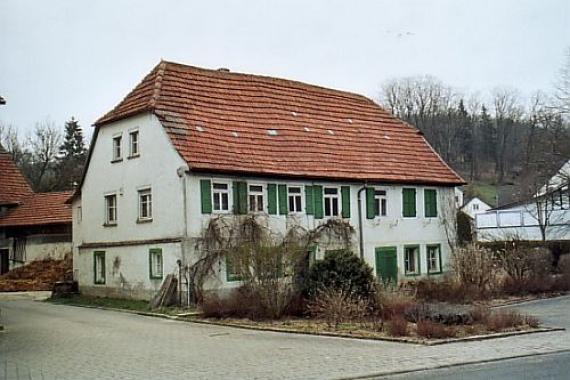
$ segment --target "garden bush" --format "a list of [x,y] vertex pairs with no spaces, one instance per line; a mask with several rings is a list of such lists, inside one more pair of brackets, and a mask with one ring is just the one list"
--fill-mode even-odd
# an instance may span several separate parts
[[409,325],[407,320],[402,316],[398,315],[393,317],[387,325],[387,331],[390,336],[398,337],[403,336],[409,336]]
[[372,301],[375,291],[375,283],[372,268],[360,258],[349,251],[341,250],[336,251],[330,251],[326,253],[324,259],[315,263],[310,269],[306,283],[304,292],[307,297],[311,299],[316,297],[319,291],[327,289],[334,289],[364,300]]
[[358,298],[342,290],[338,290],[333,288],[329,288],[318,292],[317,296],[309,303],[307,307],[311,316],[324,320],[329,326],[336,328],[341,322],[362,321],[368,314],[369,310],[368,306],[369,302]]
[[444,339],[454,337],[457,335],[456,329],[452,327],[446,326],[439,323],[433,322],[429,320],[422,320],[417,322],[417,335],[423,337],[431,339]]

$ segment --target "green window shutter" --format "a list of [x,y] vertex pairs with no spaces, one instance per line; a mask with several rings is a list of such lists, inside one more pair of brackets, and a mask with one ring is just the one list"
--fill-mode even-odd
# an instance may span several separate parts
[[[149,250],[149,275],[150,279],[162,279],[163,277],[163,266],[164,264],[162,258],[162,249],[160,248],[152,248],[150,249]],[[162,263],[162,265],[160,273],[155,273],[153,269],[153,255],[155,255],[160,256],[160,260]]]
[[211,181],[209,180],[200,180],[201,196],[201,206],[202,214],[210,214],[212,211],[212,204],[211,185]]
[[323,218],[324,214],[323,207],[323,187],[320,185],[314,185],[313,188],[313,192],[314,212],[315,218],[319,219]]
[[277,185],[275,184],[268,184],[267,186],[268,198],[268,213],[272,215],[277,214]]
[[308,185],[306,186],[305,187],[305,211],[307,215],[313,215],[314,213],[314,201],[313,186],[309,185]]
[[350,218],[351,214],[350,205],[350,186],[341,186],[341,198],[342,206],[341,213],[343,218]]
[[278,185],[279,210],[279,214],[284,215],[288,214],[288,202],[287,189],[287,185],[281,184],[283,185]]
[[425,217],[437,217],[437,194],[436,190],[431,189],[428,189],[424,190],[424,207]]
[[233,202],[234,202],[233,206],[235,214],[247,214],[247,183],[243,181],[234,181],[233,184]]
[[366,213],[367,219],[374,219],[376,215],[375,214],[375,209],[374,205],[375,201],[375,189],[373,188],[367,187],[366,190]]
[[416,189],[410,188],[404,188],[403,191],[403,217],[416,217]]

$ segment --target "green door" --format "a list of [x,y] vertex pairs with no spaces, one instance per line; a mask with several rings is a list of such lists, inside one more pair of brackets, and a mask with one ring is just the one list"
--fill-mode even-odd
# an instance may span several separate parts
[[384,284],[390,284],[397,285],[397,275],[398,271],[397,262],[397,247],[377,247],[375,251],[376,257],[375,264],[376,262],[376,274],[378,279],[381,279]]

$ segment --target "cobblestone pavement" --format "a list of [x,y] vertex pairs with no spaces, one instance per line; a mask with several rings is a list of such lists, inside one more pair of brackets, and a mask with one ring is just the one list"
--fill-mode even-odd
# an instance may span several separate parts
[[[359,340],[253,331],[225,327],[188,323],[102,310],[64,306],[26,300],[0,301],[1,321],[7,329],[0,334],[0,379],[221,379],[336,379],[378,375],[386,373],[526,355],[570,349],[570,333],[566,331],[536,334],[466,343],[457,343],[431,347],[398,343]],[[525,305],[519,308],[548,316],[548,323],[570,327],[570,296]]]

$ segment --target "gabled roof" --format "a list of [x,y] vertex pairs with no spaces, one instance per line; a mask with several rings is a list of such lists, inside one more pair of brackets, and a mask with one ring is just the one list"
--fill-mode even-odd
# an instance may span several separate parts
[[459,185],[465,183],[435,152],[418,130],[398,119],[366,97],[289,80],[217,70],[211,70],[162,61],[112,110],[96,122],[97,127],[143,112],[152,112],[159,118],[175,148],[193,171],[237,173],[348,180]]
[[20,205],[10,210],[4,215],[0,217],[0,227],[26,226],[45,225],[71,223],[72,217],[71,206],[65,202],[73,195],[71,191],[63,192],[39,193],[30,194],[23,198]]
[[8,153],[0,146],[0,205],[5,204],[17,204],[26,196],[32,194],[32,190],[24,177],[13,161],[11,155]]

